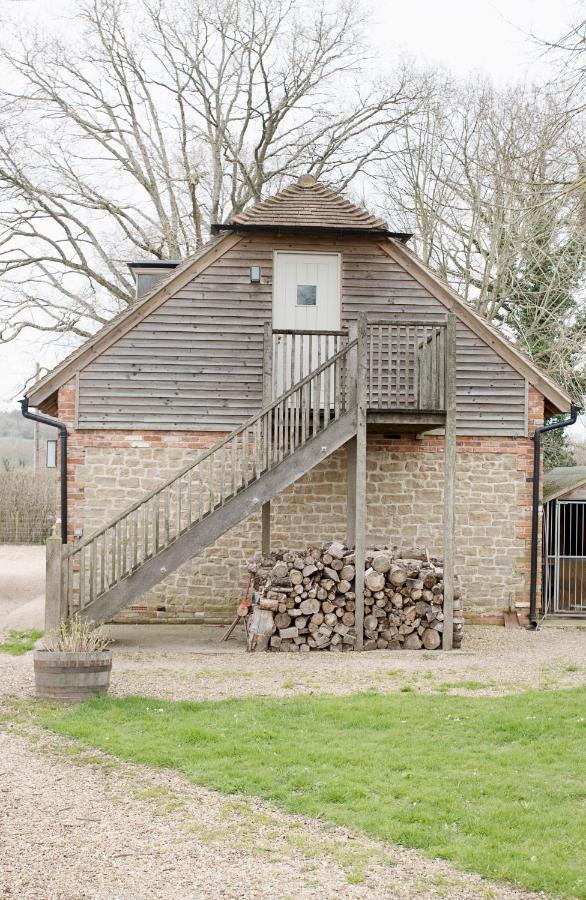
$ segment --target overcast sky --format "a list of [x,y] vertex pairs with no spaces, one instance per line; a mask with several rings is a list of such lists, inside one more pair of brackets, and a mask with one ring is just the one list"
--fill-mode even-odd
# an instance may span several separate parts
[[[462,76],[475,72],[487,75],[500,84],[522,80],[542,79],[548,75],[547,64],[531,36],[535,34],[548,40],[559,36],[584,4],[579,0],[478,0],[474,3],[464,0],[369,0],[376,21],[370,37],[382,58],[391,61],[399,56],[406,55],[424,64],[438,64]],[[34,370],[36,361],[52,366],[70,349],[64,342],[47,344],[24,334],[12,345],[0,345],[0,406],[13,406],[25,380]],[[19,19],[24,16],[41,22],[54,21],[56,11],[71,8],[64,0],[22,0],[16,4],[0,0],[0,17],[18,10]],[[67,24],[68,31],[76,25],[69,17]]]

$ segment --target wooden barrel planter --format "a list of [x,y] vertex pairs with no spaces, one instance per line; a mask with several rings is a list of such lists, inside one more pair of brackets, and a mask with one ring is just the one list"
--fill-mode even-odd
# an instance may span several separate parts
[[34,667],[36,696],[44,699],[71,702],[81,702],[93,696],[106,693],[109,687],[112,661],[112,651],[108,650],[95,652],[61,652],[38,650],[34,652]]

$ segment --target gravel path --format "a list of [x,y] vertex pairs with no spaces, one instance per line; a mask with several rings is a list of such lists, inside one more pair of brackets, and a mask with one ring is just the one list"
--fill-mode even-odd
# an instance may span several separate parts
[[[223,629],[185,626],[110,626],[116,640],[111,692],[117,694],[140,693],[167,699],[220,699],[257,695],[289,696],[293,693],[323,693],[344,694],[375,689],[384,693],[409,688],[423,692],[471,693],[477,695],[496,695],[536,688],[572,687],[586,684],[586,627],[545,627],[535,634],[522,629],[511,631],[493,626],[468,626],[462,651],[450,653],[393,652],[381,651],[358,654],[311,653],[306,655],[269,653],[251,655],[245,653],[241,637],[224,644],[217,643]],[[32,694],[33,684],[30,657],[12,658],[0,654],[0,693],[23,696]]]
[[[0,711],[5,715],[0,734],[0,897],[28,900],[181,900],[185,898],[374,898],[514,898],[539,896],[489,882],[403,848],[372,842],[363,836],[280,812],[260,801],[227,797],[189,784],[180,775],[127,764],[93,751],[87,752],[59,737],[37,732],[13,718],[10,698],[32,696],[32,658],[0,655]],[[562,687],[586,684],[586,630],[574,628],[545,628],[537,634],[478,627],[467,629],[464,650],[454,653],[305,654],[245,654],[241,639],[218,646],[219,629],[180,630],[176,639],[170,627],[141,632],[135,625],[112,628],[117,640],[112,692],[147,694],[166,698],[193,699],[323,692],[346,694],[368,688],[394,692],[408,685],[416,690],[500,694],[533,687]]]
[[443,861],[421,858],[416,852],[372,841],[341,829],[282,813],[261,802],[229,798],[188,784],[180,776],[118,762],[98,753],[77,753],[73,745],[49,735],[35,744],[21,734],[0,732],[0,896],[22,900],[186,900],[306,898],[453,898],[459,900],[486,898],[530,898],[538,895],[497,885],[472,874],[461,873]]

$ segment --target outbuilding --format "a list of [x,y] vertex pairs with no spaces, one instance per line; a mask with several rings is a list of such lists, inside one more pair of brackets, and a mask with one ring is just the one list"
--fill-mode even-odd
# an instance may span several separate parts
[[[85,609],[97,617],[131,621],[217,622],[230,618],[247,582],[246,561],[262,548],[298,548],[337,539],[355,545],[358,558],[371,538],[400,546],[419,545],[446,556],[446,588],[456,567],[468,613],[502,621],[503,610],[515,607],[524,618],[529,602],[534,429],[548,416],[563,414],[571,407],[567,393],[409,250],[408,236],[307,175],[214,228],[211,240],[188,259],[133,263],[138,290],[134,302],[27,392],[28,405],[58,418],[67,432],[68,450],[63,482],[67,523],[63,557],[51,563],[63,610]],[[363,599],[356,597],[357,623]]]
[[586,466],[558,467],[545,473],[543,480],[543,605],[545,615],[586,617]]

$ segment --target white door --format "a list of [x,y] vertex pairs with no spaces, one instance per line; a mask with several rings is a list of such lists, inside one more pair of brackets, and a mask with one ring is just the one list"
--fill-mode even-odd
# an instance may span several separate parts
[[[340,255],[336,253],[301,253],[276,251],[274,262],[273,297],[273,330],[292,330],[297,332],[318,331],[339,331],[341,326]],[[276,335],[274,346],[274,389],[278,395],[305,376],[335,352],[339,345],[339,338],[324,336],[290,335]]]
[[336,253],[299,253],[277,251],[275,255],[275,264],[273,286],[273,329],[312,330],[340,330],[340,255]]

